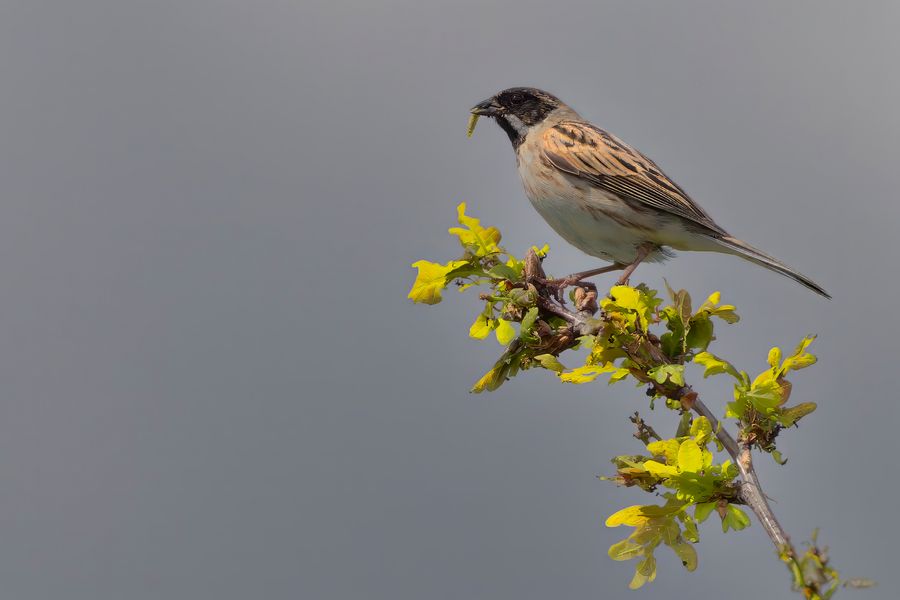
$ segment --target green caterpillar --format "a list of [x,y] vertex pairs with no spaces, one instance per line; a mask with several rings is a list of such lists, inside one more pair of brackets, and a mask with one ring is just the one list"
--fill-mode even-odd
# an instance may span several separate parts
[[480,116],[476,114],[471,114],[469,118],[467,129],[467,137],[471,137],[473,135],[477,122]]

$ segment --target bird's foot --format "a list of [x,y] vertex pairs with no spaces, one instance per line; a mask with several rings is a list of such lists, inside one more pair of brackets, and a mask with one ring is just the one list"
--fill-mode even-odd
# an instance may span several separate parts
[[551,294],[561,305],[565,305],[565,289],[576,284],[580,287],[593,292],[596,296],[597,289],[595,284],[583,281],[580,277],[574,276],[570,276],[557,279],[535,279],[543,288],[548,290]]

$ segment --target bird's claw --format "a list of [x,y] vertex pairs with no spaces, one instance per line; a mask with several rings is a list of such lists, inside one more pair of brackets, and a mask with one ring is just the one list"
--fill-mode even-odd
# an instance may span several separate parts
[[597,289],[595,284],[576,278],[568,277],[564,277],[559,279],[538,279],[540,285],[551,292],[552,296],[562,305],[566,305],[564,294],[565,289],[575,284],[595,293]]

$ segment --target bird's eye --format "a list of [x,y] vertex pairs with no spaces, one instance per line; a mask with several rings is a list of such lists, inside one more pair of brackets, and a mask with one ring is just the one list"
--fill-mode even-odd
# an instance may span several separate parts
[[525,99],[524,95],[520,93],[516,93],[511,96],[510,101],[511,105],[519,105],[523,103]]

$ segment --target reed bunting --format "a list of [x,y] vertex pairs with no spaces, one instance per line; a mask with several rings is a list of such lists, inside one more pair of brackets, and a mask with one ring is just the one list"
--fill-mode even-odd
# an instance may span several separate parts
[[730,235],[719,225],[651,160],[615,136],[582,119],[578,113],[550,93],[534,88],[518,87],[502,91],[471,108],[472,115],[493,118],[507,134],[515,150],[519,174],[530,202],[552,228],[568,242],[589,255],[609,261],[613,264],[554,280],[559,290],[592,275],[623,269],[619,283],[626,283],[638,264],[645,261],[658,262],[672,256],[671,250],[710,251],[735,255],[779,273],[828,298],[829,294],[815,282],[772,257]]

